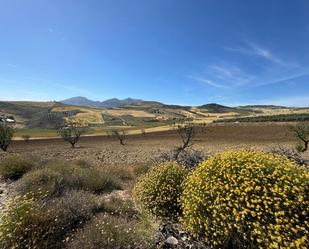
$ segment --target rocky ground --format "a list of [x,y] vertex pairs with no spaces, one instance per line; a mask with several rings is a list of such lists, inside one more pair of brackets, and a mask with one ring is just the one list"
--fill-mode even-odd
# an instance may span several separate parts
[[6,204],[10,199],[11,198],[13,197],[15,193],[14,188],[14,183],[9,181],[4,181],[4,180],[0,178],[0,217],[3,212],[4,212]]
[[155,240],[155,244],[158,248],[167,249],[173,248],[178,249],[210,249],[209,247],[205,246],[203,242],[193,238],[189,234],[182,230],[181,226],[177,223],[167,222],[165,224],[161,225],[158,232]]

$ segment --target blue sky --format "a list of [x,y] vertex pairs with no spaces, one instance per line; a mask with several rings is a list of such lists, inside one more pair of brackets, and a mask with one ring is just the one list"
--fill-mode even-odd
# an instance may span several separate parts
[[296,106],[309,106],[309,1],[305,0],[251,0],[75,0],[0,0],[0,100],[59,100],[74,96],[83,96],[96,100],[102,100],[113,97],[124,98],[129,97],[160,101],[173,104],[196,105],[213,102],[229,105],[256,104],[274,104]]

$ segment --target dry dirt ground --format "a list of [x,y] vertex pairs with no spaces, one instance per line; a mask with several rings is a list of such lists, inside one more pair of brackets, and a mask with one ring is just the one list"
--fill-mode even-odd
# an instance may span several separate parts
[[[117,141],[110,137],[103,136],[83,137],[78,143],[75,149],[70,148],[69,144],[61,139],[50,139],[30,140],[29,142],[19,141],[13,141],[7,153],[0,152],[0,161],[9,156],[17,154],[34,156],[44,160],[55,159],[72,161],[81,159],[102,167],[114,165],[131,166],[148,164],[163,152],[171,149],[180,143],[180,139],[175,131],[167,131],[163,132],[150,133],[145,135],[132,135],[127,137],[126,146],[121,146]],[[213,154],[228,149],[247,148],[265,150],[266,151],[279,146],[291,148],[295,146],[296,141],[290,132],[286,124],[276,123],[267,123],[259,124],[256,123],[252,124],[219,124],[210,126],[204,129],[196,137],[193,148],[204,151],[208,154]],[[0,204],[4,202],[9,196],[12,191],[12,185],[4,182],[0,180]],[[308,152],[304,157],[309,158]]]
[[[121,146],[118,142],[111,137],[101,136],[82,137],[77,144],[75,149],[72,149],[68,143],[59,138],[55,139],[46,139],[30,140],[29,142],[21,141],[13,141],[7,153],[0,152],[0,161],[4,158],[15,154],[36,156],[44,160],[55,158],[69,161],[81,159],[86,160],[97,165],[126,165],[143,164],[150,161],[162,152],[171,149],[179,144],[181,140],[175,131],[165,131],[163,132],[149,133],[145,135],[131,135],[126,137],[125,146]],[[208,126],[196,135],[193,148],[207,152],[209,154],[213,154],[227,149],[248,148],[252,148],[266,150],[279,146],[288,147],[294,147],[297,141],[290,132],[286,124],[278,123],[269,123],[255,124],[220,124]]]

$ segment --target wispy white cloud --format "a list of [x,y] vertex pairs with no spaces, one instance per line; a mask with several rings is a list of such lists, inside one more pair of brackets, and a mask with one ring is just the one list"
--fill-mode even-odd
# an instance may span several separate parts
[[263,86],[276,84],[281,83],[288,81],[295,80],[309,75],[309,68],[303,68],[300,70],[295,71],[297,72],[286,73],[282,73],[282,75],[277,77],[274,77],[262,80],[258,82],[253,82],[252,87],[258,87]]
[[282,66],[289,68],[297,67],[299,66],[297,63],[290,61],[285,60],[281,58],[281,57],[277,55],[269,49],[262,46],[256,44],[256,43],[250,41],[246,41],[245,46],[233,47],[225,47],[225,49],[234,52],[238,52],[249,56],[253,56],[261,58],[265,60],[276,64]]
[[207,85],[213,87],[222,89],[226,89],[229,87],[224,85],[223,85],[213,82],[213,81],[206,78],[199,77],[193,76],[187,76],[190,78],[196,81]]
[[246,73],[240,68],[234,65],[225,63],[225,65],[220,64],[216,64],[208,66],[201,72],[192,76],[191,74],[189,77],[194,80],[213,87],[223,89],[231,89],[245,85],[252,81],[254,77]]
[[[287,59],[285,60],[268,49],[253,42],[247,41],[245,46],[239,47],[233,47],[225,48],[231,51],[241,53],[250,56],[261,58],[270,63],[266,64],[259,60],[252,62],[252,60],[246,60],[242,62],[226,59],[222,62],[206,66],[206,69],[200,71],[200,73],[196,74],[195,80],[202,81],[207,85],[219,88],[238,89],[246,88],[244,89],[255,88],[269,85],[280,84],[285,84],[293,80],[297,80],[303,77],[309,76],[309,66],[294,62]],[[249,67],[247,63],[251,63]]]
[[238,67],[237,67],[233,65],[228,66],[216,65],[212,65],[208,67],[208,70],[206,70],[206,73],[211,76],[211,75],[215,77],[221,81],[234,85],[242,85],[247,83],[254,78],[250,75],[246,73]]

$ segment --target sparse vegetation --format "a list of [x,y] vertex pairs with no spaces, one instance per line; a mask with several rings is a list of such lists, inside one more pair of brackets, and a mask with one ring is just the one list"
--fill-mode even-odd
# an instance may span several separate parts
[[76,143],[78,142],[82,134],[85,133],[85,129],[81,127],[79,127],[75,124],[72,124],[72,123],[67,126],[60,128],[58,132],[63,139],[63,140],[68,142],[71,144],[72,148],[74,148]]
[[291,130],[296,138],[302,143],[297,149],[301,152],[304,152],[308,150],[309,136],[309,123],[299,123],[295,126],[291,126]]
[[11,142],[14,134],[14,129],[11,125],[4,122],[0,122],[0,147],[3,151],[7,151],[7,149]]
[[35,163],[30,159],[23,158],[16,156],[12,156],[7,158],[0,162],[0,175],[5,179],[16,180],[20,178],[27,172],[31,170],[35,165]]

